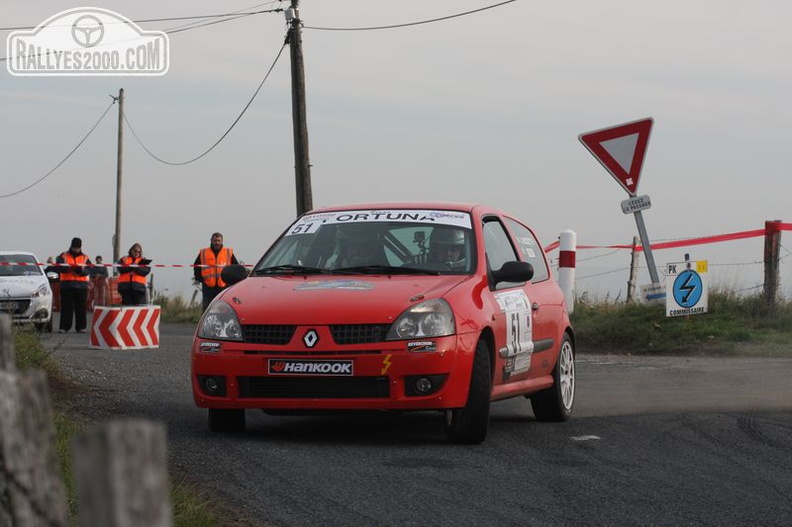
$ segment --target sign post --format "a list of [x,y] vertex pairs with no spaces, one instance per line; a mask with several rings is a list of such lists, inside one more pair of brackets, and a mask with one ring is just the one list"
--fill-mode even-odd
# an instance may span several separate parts
[[627,192],[631,198],[622,202],[621,206],[624,213],[634,215],[652,283],[656,285],[660,282],[644,220],[641,211],[651,207],[649,196],[636,196],[641,171],[653,122],[652,117],[607,128],[579,134],[579,140]]

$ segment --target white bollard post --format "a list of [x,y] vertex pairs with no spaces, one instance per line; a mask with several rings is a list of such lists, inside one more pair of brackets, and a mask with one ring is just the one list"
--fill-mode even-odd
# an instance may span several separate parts
[[573,230],[566,229],[560,233],[559,240],[559,250],[558,283],[564,295],[567,307],[568,313],[572,314],[574,310],[575,288],[576,242],[576,234]]

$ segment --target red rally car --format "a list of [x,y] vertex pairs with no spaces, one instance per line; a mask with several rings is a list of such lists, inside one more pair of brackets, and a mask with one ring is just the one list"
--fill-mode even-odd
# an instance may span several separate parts
[[481,443],[487,434],[491,401],[521,396],[528,398],[538,421],[565,421],[571,414],[575,392],[574,337],[562,292],[552,276],[542,247],[531,229],[515,217],[488,206],[452,203],[376,203],[316,209],[298,218],[276,241],[249,273],[241,265],[223,268],[223,279],[232,284],[210,304],[199,323],[192,348],[192,388],[196,405],[207,409],[210,430],[236,433],[245,429],[245,408],[272,412],[340,410],[443,411],[448,440],[457,443]]

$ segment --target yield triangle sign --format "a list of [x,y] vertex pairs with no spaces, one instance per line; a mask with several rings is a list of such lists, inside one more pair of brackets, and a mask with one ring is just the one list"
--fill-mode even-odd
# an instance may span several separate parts
[[579,135],[579,140],[603,166],[632,197],[636,194],[644,158],[653,122],[652,117],[603,129],[584,133]]

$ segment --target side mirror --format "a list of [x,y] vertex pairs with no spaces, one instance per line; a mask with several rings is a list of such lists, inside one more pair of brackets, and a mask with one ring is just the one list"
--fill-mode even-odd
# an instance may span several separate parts
[[221,277],[223,281],[229,285],[233,285],[247,278],[248,272],[244,265],[226,265],[221,271]]
[[492,272],[494,283],[497,284],[503,282],[512,282],[517,283],[530,281],[534,274],[534,269],[531,263],[519,261],[509,261],[504,263],[501,269]]
[[51,271],[46,273],[45,273],[48,280],[51,281],[58,281],[59,279],[59,274]]

